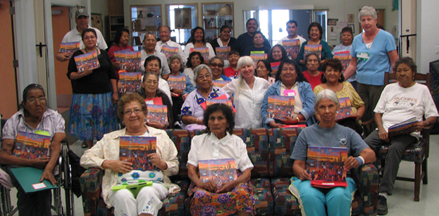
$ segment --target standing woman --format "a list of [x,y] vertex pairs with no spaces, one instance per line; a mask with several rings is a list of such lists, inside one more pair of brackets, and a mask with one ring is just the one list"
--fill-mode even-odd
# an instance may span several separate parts
[[223,25],[220,30],[220,37],[214,40],[210,43],[216,54],[215,48],[218,47],[225,47],[227,46],[232,47],[234,44],[236,40],[236,38],[230,36],[231,34],[231,29],[229,26],[225,25]]
[[236,128],[258,128],[262,127],[262,123],[261,106],[264,95],[268,88],[268,82],[262,78],[255,77],[254,73],[255,69],[255,65],[250,56],[244,56],[239,59],[238,63],[238,67],[240,71],[238,79],[235,79],[224,87],[224,90],[230,95],[234,94],[233,103],[236,109],[235,118],[235,122]]
[[364,32],[356,36],[352,45],[351,53],[352,59],[344,74],[345,78],[349,79],[355,72],[357,76],[357,89],[366,106],[365,112],[362,119],[364,122],[374,118],[374,109],[384,88],[384,76],[385,72],[391,72],[391,69],[398,57],[395,44],[394,37],[389,33],[383,30],[377,29],[377,11],[372,7],[368,6],[364,6],[360,11],[358,16]]
[[269,64],[268,60],[259,60],[257,63],[257,67],[256,72],[258,77],[262,78],[268,81],[268,85],[270,86],[276,82],[274,77],[271,77],[270,75],[272,71],[272,69],[270,63]]
[[191,37],[188,42],[189,42],[186,46],[185,50],[184,51],[184,56],[187,58],[191,52],[191,48],[200,48],[207,47],[209,51],[209,55],[208,59],[204,59],[203,58],[202,63],[207,63],[208,60],[214,56],[215,56],[215,53],[213,48],[210,43],[206,42],[205,37],[204,29],[198,26],[192,30],[192,32]]
[[125,28],[122,28],[118,29],[115,36],[113,45],[112,45],[108,51],[108,54],[110,58],[115,71],[116,71],[116,75],[118,76],[118,72],[120,67],[120,62],[116,62],[114,54],[115,52],[124,50],[131,51],[135,51],[132,47],[128,45],[129,41],[129,30]]
[[296,60],[302,66],[302,70],[306,69],[305,68],[305,64],[304,60],[305,50],[306,45],[322,45],[321,54],[321,63],[324,63],[326,58],[332,58],[333,56],[331,52],[331,50],[327,42],[322,40],[323,29],[321,25],[316,22],[314,22],[309,25],[308,30],[309,40],[305,42],[301,45],[301,47],[300,51]]
[[[71,81],[73,92],[72,104],[70,110],[68,131],[79,140],[84,140],[82,148],[91,148],[93,144],[94,139],[100,140],[104,134],[118,129],[115,106],[118,100],[118,96],[116,84],[116,75],[109,56],[105,51],[96,47],[97,36],[95,29],[85,29],[82,34],[82,38],[85,48],[74,52],[69,62],[67,76]],[[89,52],[97,52],[100,67],[92,70],[88,69],[78,74],[74,57]]]

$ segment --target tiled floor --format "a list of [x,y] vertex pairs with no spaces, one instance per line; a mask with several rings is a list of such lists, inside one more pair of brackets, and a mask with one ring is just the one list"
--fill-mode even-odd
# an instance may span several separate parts
[[[439,169],[439,135],[432,135],[430,138],[430,157],[428,161],[429,176],[428,177],[429,181],[428,185],[422,185],[421,188],[420,202],[413,202],[413,192],[414,184],[411,182],[399,181],[397,180],[394,187],[394,194],[388,198],[389,216],[430,216],[439,215],[439,172],[437,172]],[[414,163],[402,162],[400,168],[398,175],[410,177],[414,175]],[[82,198],[74,198],[74,209],[75,215],[79,216],[83,215],[82,206]],[[80,156],[86,150],[81,148],[81,142],[78,141],[71,145],[71,149]],[[14,188],[11,193],[12,202],[15,206],[16,201],[15,194],[16,192]],[[64,195],[63,196],[63,202],[65,202]]]

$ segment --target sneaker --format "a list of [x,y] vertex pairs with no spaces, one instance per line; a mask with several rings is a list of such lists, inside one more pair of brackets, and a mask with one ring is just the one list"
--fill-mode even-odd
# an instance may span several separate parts
[[384,196],[379,196],[378,199],[377,210],[377,214],[380,215],[386,215],[388,213],[387,200]]

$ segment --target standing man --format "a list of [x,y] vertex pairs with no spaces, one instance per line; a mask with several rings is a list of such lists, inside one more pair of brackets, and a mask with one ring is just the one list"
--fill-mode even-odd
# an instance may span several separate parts
[[166,45],[172,47],[177,47],[178,49],[177,55],[181,57],[185,65],[187,61],[187,59],[184,59],[184,56],[183,51],[180,45],[180,44],[170,40],[171,32],[170,27],[168,26],[163,26],[159,28],[159,35],[160,41],[157,42],[155,48],[155,49],[157,52],[161,52],[163,46]]
[[[259,26],[257,20],[253,18],[251,18],[247,21],[246,26],[247,32],[240,35],[237,39],[232,48],[232,50],[235,50],[239,52],[240,56],[244,56],[244,51],[249,47],[253,46],[253,37],[256,31],[258,30]],[[272,47],[271,46],[269,42],[265,37],[263,34],[264,41],[263,45],[268,47]]]
[[160,59],[161,63],[161,67],[159,75],[160,76],[167,80],[168,76],[169,78],[170,70],[167,61],[167,59],[165,55],[159,51],[156,50],[157,45],[157,41],[156,37],[152,32],[148,32],[145,36],[145,37],[143,41],[144,48],[141,52],[141,70],[145,71],[144,64],[145,59],[152,55],[156,56]]
[[[75,13],[75,21],[77,26],[66,34],[63,38],[62,43],[72,42],[76,42],[79,41],[80,43],[80,49],[83,49],[85,47],[82,41],[82,32],[86,29],[91,28],[95,30],[97,35],[97,47],[104,50],[108,48],[108,47],[101,32],[97,29],[89,26],[89,14],[88,14],[86,9],[84,8],[79,8]],[[56,57],[56,59],[62,62],[66,61],[69,59],[69,55],[66,53],[57,53],[55,57]]]
[[[278,44],[283,45],[282,42],[285,40],[290,40],[299,39],[300,43],[300,47],[301,46],[303,45],[301,44],[307,40],[297,34],[297,28],[298,26],[296,21],[294,20],[289,20],[286,24],[288,34],[289,35],[285,37],[278,41]],[[294,61],[297,57],[297,54],[293,54],[292,56],[288,56],[291,57]]]

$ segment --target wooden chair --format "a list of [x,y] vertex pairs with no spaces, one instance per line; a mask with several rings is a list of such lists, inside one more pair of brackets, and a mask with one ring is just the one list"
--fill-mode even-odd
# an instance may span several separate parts
[[[429,142],[430,128],[424,128],[421,132],[422,138],[420,138],[418,142],[411,145],[407,147],[403,153],[402,160],[415,162],[415,174],[414,178],[401,177],[397,177],[398,180],[410,181],[414,182],[414,201],[419,201],[420,187],[421,179],[424,185],[428,183],[427,168],[427,160],[429,156]],[[427,86],[430,91],[431,84],[431,73],[425,74],[421,74],[417,73],[415,76],[415,81],[423,84]],[[396,82],[396,73],[385,73],[385,77],[384,81],[386,85],[393,82]],[[384,146],[379,150],[379,154],[383,159],[386,156],[389,146]],[[384,165],[384,163],[381,164]]]

